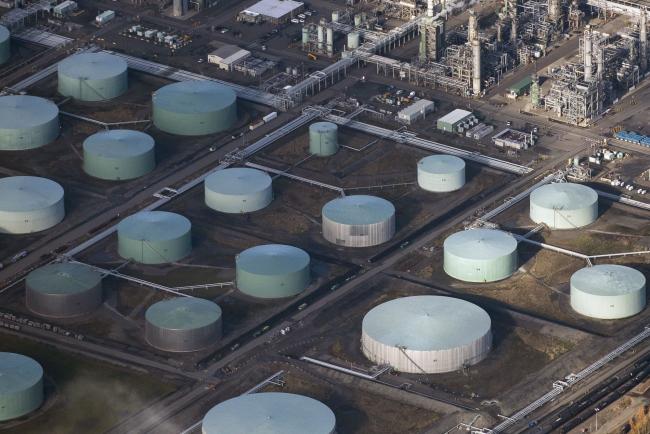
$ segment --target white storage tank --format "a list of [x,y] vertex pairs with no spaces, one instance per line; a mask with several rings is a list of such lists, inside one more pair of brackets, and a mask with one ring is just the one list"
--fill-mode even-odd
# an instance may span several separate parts
[[25,95],[0,96],[0,151],[26,150],[41,147],[55,140],[58,136],[60,131],[58,106],[49,100],[43,98]]
[[358,48],[360,44],[360,34],[357,32],[349,32],[347,36],[347,47],[349,50],[353,50]]
[[517,241],[512,235],[499,230],[479,228],[481,229],[472,229],[455,233],[446,238],[443,245],[444,253],[444,270],[450,276],[461,281],[472,282],[492,282],[504,279],[510,276],[516,271],[518,266],[517,249]]
[[467,301],[449,297],[424,295],[399,298],[380,304],[368,312],[363,318],[361,344],[364,355],[375,364],[387,364],[402,372],[425,374],[451,372],[482,361],[488,354],[492,345],[491,320],[488,314],[481,308]]
[[629,317],[638,314],[646,307],[646,278],[640,271],[630,267],[612,264],[604,264],[580,269],[571,276],[570,283],[570,294],[571,306],[576,312],[589,317],[600,319],[617,319]]
[[449,192],[457,190],[463,187],[465,183],[465,176],[466,164],[461,158],[450,155],[431,155],[420,160],[417,165],[417,176],[418,184],[422,189],[432,192]]
[[94,177],[106,180],[128,180],[142,176],[152,171],[155,167],[154,139],[148,134],[133,130],[110,130],[96,133],[87,138],[83,144],[83,168],[86,173]]
[[395,208],[392,203],[379,197],[364,195],[353,195],[335,199],[327,203],[322,209],[322,218],[323,236],[328,241],[335,244],[348,247],[366,247],[378,245],[388,241],[392,238],[395,232]]
[[218,170],[207,176],[204,182],[204,188],[205,202],[208,207],[217,211],[227,213],[247,213],[257,211],[269,205],[273,201],[272,179],[268,174],[262,171],[250,168],[228,168],[222,170]]
[[15,176],[0,179],[0,233],[17,234],[23,234],[42,231],[50,228],[62,221],[65,215],[64,204],[64,190],[58,183],[45,178],[29,176]]
[[123,94],[128,89],[128,67],[125,60],[117,56],[103,52],[95,53],[87,53],[74,54],[58,63],[58,90],[61,95],[70,97],[82,101],[104,101],[113,99]]
[[573,229],[585,226],[594,222],[598,216],[598,195],[595,190],[585,185],[572,183],[552,183],[537,188],[530,194],[530,218],[536,223],[544,223],[551,229]]

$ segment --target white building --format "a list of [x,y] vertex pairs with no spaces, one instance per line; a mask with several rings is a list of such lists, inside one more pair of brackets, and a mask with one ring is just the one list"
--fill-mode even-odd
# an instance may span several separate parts
[[231,71],[235,65],[240,63],[245,59],[251,56],[251,52],[233,45],[224,45],[208,54],[208,62],[216,65],[221,69],[228,71]]
[[408,124],[412,124],[422,118],[426,117],[427,114],[433,111],[435,107],[434,102],[424,99],[420,99],[407,107],[399,111],[397,115],[398,121]]
[[238,14],[238,21],[249,21],[253,22],[266,21],[273,23],[280,23],[288,21],[301,12],[304,8],[304,3],[291,0],[261,0]]

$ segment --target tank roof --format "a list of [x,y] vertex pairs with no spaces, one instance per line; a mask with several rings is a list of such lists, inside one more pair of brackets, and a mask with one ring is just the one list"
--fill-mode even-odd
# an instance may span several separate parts
[[113,77],[126,71],[128,67],[126,61],[120,57],[106,53],[81,53],[69,57],[61,61],[58,65],[58,72],[72,78],[91,80],[104,79]]
[[5,27],[1,25],[0,26],[0,41],[4,41],[10,38],[10,34],[9,30]]
[[0,352],[0,395],[6,395],[24,391],[30,388],[41,380],[43,375],[43,370],[40,364],[33,359],[29,357],[19,354],[7,352]]
[[88,137],[83,143],[83,148],[87,151],[99,156],[112,159],[119,159],[137,156],[144,154],[151,150],[155,144],[154,139],[149,135],[140,131],[130,130],[110,130],[96,133]]
[[101,282],[102,278],[100,273],[89,267],[81,264],[71,263],[52,263],[36,269],[28,274],[26,278],[26,285],[36,291],[48,294],[72,294],[86,291],[87,290],[93,288]]
[[265,190],[272,184],[272,179],[267,173],[256,169],[248,168],[229,168],[216,171],[205,178],[205,184],[209,190],[230,195],[243,195]]
[[172,112],[191,114],[216,111],[224,109],[232,105],[236,100],[236,93],[228,87],[209,81],[200,80],[202,81],[187,81],[179,82],[167,85],[156,91],[153,96],[153,103],[160,108]]
[[640,289],[645,287],[646,279],[643,273],[633,268],[625,266],[613,264],[604,264],[583,268],[577,271],[572,275],[570,280],[571,286],[576,288],[583,292],[598,296],[614,296],[623,295]]
[[458,157],[450,155],[433,155],[422,158],[418,163],[418,166],[423,170],[429,173],[442,174],[454,173],[464,169],[466,165],[464,161]]
[[598,201],[598,195],[595,190],[585,185],[573,183],[554,183],[539,187],[532,191],[529,200],[537,205],[545,208],[566,210],[579,209],[587,207]]
[[0,179],[0,211],[19,212],[38,210],[47,208],[59,202],[62,198],[64,194],[63,188],[57,183],[51,180],[45,178],[29,176],[15,176]]
[[455,256],[476,260],[488,260],[510,254],[517,249],[517,242],[515,238],[507,233],[499,230],[479,228],[462,231],[453,234],[446,238],[443,246],[445,251]]
[[338,130],[338,126],[335,124],[331,122],[315,122],[317,123],[312,123],[309,127],[310,131],[319,132],[329,132],[333,130]]
[[220,319],[222,315],[222,310],[217,304],[209,300],[191,297],[180,297],[171,299],[160,301],[150,306],[145,313],[145,317],[148,322],[158,327],[167,329],[180,330],[189,330],[201,328],[214,323]]
[[257,246],[247,249],[240,253],[237,257],[236,263],[238,267],[254,274],[269,275],[282,275],[296,272],[305,268],[310,262],[310,255],[301,249],[293,246],[276,244],[258,245]]
[[491,327],[491,320],[488,314],[480,307],[464,300],[449,297],[424,295],[399,298],[380,304],[368,312],[364,317],[362,325],[363,332],[373,339],[386,345],[404,347],[409,350],[424,351],[444,350],[470,344],[490,331]]
[[38,97],[25,95],[11,95],[0,97],[0,129],[26,129],[36,127],[46,123],[57,117],[59,113],[58,106],[52,102],[46,99]]
[[132,215],[122,220],[118,225],[118,233],[134,240],[151,241],[159,241],[175,239],[184,235],[191,230],[191,224],[189,220],[183,216],[178,214],[164,211],[143,211]]
[[329,434],[334,431],[336,424],[335,414],[326,405],[314,399],[300,395],[287,393],[268,392],[248,394],[230,399],[215,406],[205,415],[202,424],[203,433],[208,434],[302,434],[308,433],[319,434]]
[[384,221],[392,217],[395,213],[395,208],[392,203],[386,200],[375,196],[363,195],[352,195],[340,198],[336,198],[325,204],[322,210],[322,214],[329,219],[342,224],[355,225],[372,224]]

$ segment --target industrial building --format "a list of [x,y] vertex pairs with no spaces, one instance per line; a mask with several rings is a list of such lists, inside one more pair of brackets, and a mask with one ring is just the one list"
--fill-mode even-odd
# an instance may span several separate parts
[[110,130],[96,133],[87,138],[83,143],[83,169],[88,175],[105,180],[125,180],[137,178],[151,172],[155,167],[156,162],[155,158],[154,139],[148,134],[133,130]]
[[8,29],[0,24],[0,64],[4,63],[10,58],[11,54],[10,33]]
[[39,408],[43,402],[44,398],[43,376],[44,372],[42,366],[32,358],[19,354],[7,352],[0,352],[0,421],[6,421],[23,416]]
[[0,96],[0,151],[26,150],[40,147],[54,141],[58,136],[60,131],[58,106],[52,102],[43,98],[24,95]]
[[52,263],[36,269],[28,274],[25,281],[25,301],[28,309],[39,316],[55,318],[66,318],[78,316],[90,313],[100,306],[102,302],[102,274],[86,265],[75,263]]
[[388,364],[397,371],[421,374],[452,372],[480,362],[488,355],[492,345],[491,320],[488,314],[481,308],[467,301],[449,297],[424,295],[399,298],[380,304],[368,312],[363,318],[361,343],[362,351],[367,358],[377,365]]
[[571,276],[570,283],[570,299],[571,307],[579,314],[598,319],[619,319],[629,317],[638,314],[646,307],[646,279],[642,272],[630,267],[611,264],[604,264],[580,269]]
[[475,125],[479,122],[472,113],[466,110],[456,109],[437,120],[437,129],[448,132],[456,133],[461,132],[461,133]]
[[408,125],[409,125],[421,119],[424,119],[428,113],[433,112],[435,108],[435,105],[432,101],[424,99],[420,99],[407,107],[399,111],[397,115],[397,120]]
[[518,97],[523,95],[529,91],[533,82],[533,78],[531,76],[527,76],[508,88],[507,97],[511,99],[517,99]]
[[0,179],[0,233],[15,234],[24,234],[42,231],[50,228],[62,221],[65,215],[64,202],[64,190],[58,183],[45,178],[29,176],[15,176]]
[[447,237],[444,242],[444,270],[450,276],[461,281],[482,283],[498,281],[510,277],[518,268],[517,241],[512,235],[499,230],[479,228],[458,232]]
[[338,127],[336,124],[329,122],[317,122],[310,125],[309,130],[309,152],[313,155],[323,157],[333,156],[339,150],[338,131]]
[[202,422],[202,434],[249,434],[253,433],[286,434],[336,434],[336,418],[331,409],[319,401],[302,395],[274,392],[244,394],[220,403],[207,412]]
[[58,64],[58,92],[62,95],[82,101],[104,101],[113,99],[125,93],[128,87],[128,67],[125,60],[117,56],[106,53],[80,53],[65,59]]
[[217,343],[222,336],[222,309],[215,303],[208,300],[192,297],[178,297],[157,302],[150,306],[145,312],[145,338],[150,345],[163,351],[176,352],[189,352],[201,350]]
[[322,221],[323,237],[328,241],[337,245],[349,247],[368,247],[378,245],[389,241],[395,233],[395,208],[392,203],[379,197],[364,195],[352,195],[334,199],[325,204],[322,209]]
[[530,218],[536,223],[543,223],[551,229],[575,229],[591,224],[598,218],[598,193],[593,189],[585,185],[572,183],[552,183],[537,188],[530,194]]
[[281,298],[294,296],[305,290],[311,282],[310,257],[308,253],[296,247],[276,244],[267,244],[253,247],[245,250],[236,256],[236,283],[239,290],[248,295],[258,298]]
[[235,65],[240,63],[252,55],[249,50],[242,49],[235,45],[226,44],[208,54],[207,59],[209,63],[217,65],[221,69],[227,71],[232,71]]
[[533,133],[525,133],[514,129],[506,128],[491,138],[494,144],[499,147],[520,150],[526,150],[532,147],[535,143],[535,139]]
[[269,22],[273,24],[277,24],[286,22],[304,10],[304,3],[291,0],[261,0],[239,13],[237,17],[238,21],[251,22]]
[[420,160],[417,165],[417,181],[420,188],[427,191],[440,193],[456,191],[463,187],[465,183],[465,176],[466,164],[461,158],[450,155],[431,155]]
[[58,18],[64,18],[66,17],[78,9],[78,3],[72,0],[66,0],[61,3],[55,6],[52,11],[53,15]]
[[206,205],[216,211],[227,213],[248,213],[260,210],[269,205],[273,201],[272,179],[267,173],[256,169],[248,168],[228,168],[216,171],[207,176],[204,182],[204,193]]
[[210,81],[185,81],[167,85],[156,91],[152,96],[153,108],[153,121],[155,126],[162,131],[172,134],[191,136],[203,135],[217,133],[230,129],[237,120],[237,96],[232,89]]
[[118,254],[125,259],[130,259],[143,264],[159,264],[176,262],[190,254],[192,248],[191,231],[191,224],[188,219],[178,214],[162,211],[141,211],[122,220],[117,226],[118,246]]

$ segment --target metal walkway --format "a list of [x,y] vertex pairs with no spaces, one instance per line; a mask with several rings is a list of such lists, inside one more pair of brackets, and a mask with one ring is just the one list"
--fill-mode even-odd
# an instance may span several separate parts
[[650,204],[625,197],[618,195],[613,194],[604,192],[599,190],[595,190],[598,194],[598,195],[610,200],[627,205],[641,209],[650,211]]
[[272,168],[254,163],[246,162],[245,166],[261,170],[272,173],[312,185],[326,189],[332,190],[337,192],[342,196],[346,196],[343,188],[335,186],[314,180],[291,174],[286,171],[281,170]]

